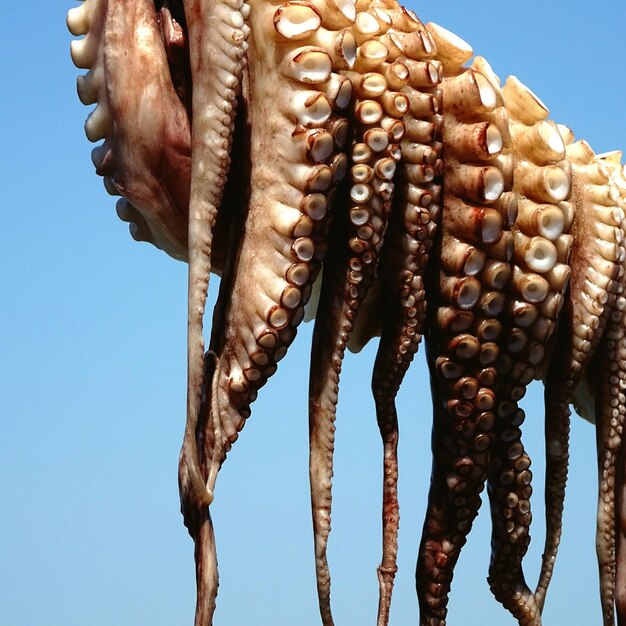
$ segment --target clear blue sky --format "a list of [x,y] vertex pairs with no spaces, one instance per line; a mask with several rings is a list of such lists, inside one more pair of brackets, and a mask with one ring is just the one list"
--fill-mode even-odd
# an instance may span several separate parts
[[[147,245],[133,242],[93,170],[82,125],[87,112],[75,96],[76,69],[71,65],[65,15],[72,2],[34,0],[29,3],[4,1],[0,10],[0,47],[2,66],[0,181],[2,197],[0,344],[0,626],[183,626],[191,624],[195,599],[192,548],[178,512],[177,461],[184,421],[185,387],[186,267]],[[263,389],[249,422],[219,477],[214,509],[221,574],[216,626],[318,624],[309,511],[307,452],[307,361],[311,328],[305,327],[272,381]],[[413,6],[425,21],[433,20],[458,33],[489,59],[501,78],[513,72],[548,104],[555,119],[570,126],[599,152],[626,146],[624,117],[626,5],[622,0],[503,3],[452,0]],[[380,556],[380,445],[368,386],[374,351],[346,358],[338,419],[333,525],[330,547],[334,610],[338,624],[374,624],[377,601],[376,567]],[[600,623],[594,544],[596,470],[593,427],[576,418],[573,425],[572,466],[565,518],[566,530],[545,614],[545,625],[591,625]],[[430,472],[430,418],[428,380],[421,358],[410,372],[400,396],[401,442],[401,525],[399,566],[391,618],[394,626],[417,623],[413,576]],[[489,556],[489,518],[484,507],[461,558],[453,586],[449,625],[475,626],[515,623],[490,596],[485,580]],[[533,540],[525,565],[530,582],[536,579],[543,540],[543,451],[540,395],[530,393],[525,403],[528,415],[524,436],[534,460],[535,482]]]

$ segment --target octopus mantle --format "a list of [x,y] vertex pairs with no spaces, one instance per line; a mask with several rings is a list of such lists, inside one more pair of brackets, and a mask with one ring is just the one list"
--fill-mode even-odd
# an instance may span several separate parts
[[[86,37],[72,42],[72,59],[88,72],[77,80],[81,102],[96,105],[84,126],[90,141],[105,140],[92,153],[93,162],[135,239],[149,242],[189,264],[188,407],[179,471],[182,513],[195,545],[197,588],[196,626],[212,623],[218,584],[216,552],[210,510],[218,471],[251,413],[250,406],[287,351],[307,313],[315,319],[310,369],[310,475],[317,583],[322,623],[333,624],[326,545],[329,537],[335,418],[344,349],[357,350],[375,336],[380,337],[371,383],[384,452],[382,499],[383,536],[378,624],[387,624],[396,567],[398,519],[398,423],[394,398],[424,335],[433,395],[433,472],[416,573],[422,625],[443,625],[456,562],[478,512],[485,484],[491,511],[493,544],[488,582],[495,597],[524,625],[539,626],[559,542],[567,470],[570,404],[596,423],[600,485],[597,542],[604,624],[626,623],[626,551],[622,429],[626,410],[625,251],[626,174],[618,152],[598,155],[569,129],[549,120],[546,106],[513,76],[502,85],[484,58],[474,57],[470,45],[436,24],[425,24],[393,0],[87,0],[68,14],[69,31]],[[542,568],[536,589],[529,588],[521,566],[530,540],[531,462],[522,440],[523,411],[518,404],[532,379],[545,381],[546,535]],[[203,341],[203,319],[210,272],[222,277],[207,351]]]

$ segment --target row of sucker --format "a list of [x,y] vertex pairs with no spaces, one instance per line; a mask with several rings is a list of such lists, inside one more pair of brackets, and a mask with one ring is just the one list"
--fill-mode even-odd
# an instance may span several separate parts
[[[566,127],[549,121],[546,105],[513,76],[504,85],[482,59],[461,39],[435,24],[425,25],[395,0],[282,0],[249,4],[244,0],[136,0],[86,0],[67,14],[72,35],[71,56],[76,66],[88,70],[77,85],[80,102],[95,106],[84,125],[88,140],[100,143],[91,158],[110,195],[121,196],[116,210],[136,240],[147,241],[189,264],[187,421],[179,465],[182,512],[195,546],[197,587],[196,626],[212,624],[218,587],[217,556],[210,510],[218,471],[250,414],[250,406],[292,344],[312,293],[321,291],[313,337],[309,397],[310,473],[317,587],[322,623],[332,625],[328,560],[336,410],[344,351],[381,334],[371,383],[383,446],[382,559],[377,571],[379,584],[378,626],[387,626],[397,565],[399,519],[397,394],[424,333],[433,394],[433,472],[416,573],[421,625],[445,626],[454,568],[481,504],[481,493],[487,480],[493,530],[488,582],[495,597],[524,626],[539,626],[559,544],[569,457],[570,403],[596,421],[598,498],[596,543],[604,626],[626,623],[626,455],[623,439],[626,399],[626,171],[620,151],[598,155]],[[525,412],[518,406],[533,378],[545,381],[546,539],[536,592],[528,588],[521,565],[530,543],[532,462],[521,440]],[[216,308],[210,351],[204,354],[203,321],[210,272],[225,273]],[[222,200],[233,151],[245,160],[230,184],[242,187]],[[230,251],[228,233],[240,241]]]
[[87,74],[78,78],[77,83],[77,90],[80,101],[85,105],[94,104],[98,105],[90,114],[85,124],[85,132],[88,139],[93,142],[104,139],[110,134],[113,121],[106,89],[104,59],[104,43],[108,9],[109,5],[108,0],[86,0],[81,5],[70,10],[67,16],[67,24],[71,33],[76,36],[86,35],[81,39],[72,41],[70,50],[73,62],[77,67],[88,70]]
[[[598,498],[596,544],[600,581],[600,592],[605,626],[614,626],[616,609],[619,624],[626,620],[626,605],[624,561],[624,503],[623,496],[624,472],[623,429],[626,412],[625,382],[626,378],[626,333],[625,320],[626,302],[623,283],[626,272],[626,241],[624,241],[626,200],[626,181],[621,163],[621,152],[595,156],[591,164],[593,178],[588,182],[590,195],[595,205],[592,214],[602,211],[607,219],[598,222],[591,227],[596,237],[590,248],[598,257],[589,261],[588,274],[590,279],[595,277],[594,271],[614,270],[612,276],[600,285],[606,298],[598,296],[598,289],[590,290],[585,282],[587,301],[603,308],[603,318],[606,328],[599,347],[593,344],[589,349],[596,352],[595,365],[596,413],[598,477]],[[610,249],[611,242],[616,248]]]
[[[623,370],[623,364],[626,359],[625,339],[626,305],[623,286],[622,290],[617,292],[616,307],[622,314],[615,314],[615,319],[611,320],[611,332],[621,320],[619,340],[614,346],[607,345],[611,351],[615,348],[619,360],[608,366],[609,373],[611,415],[608,419],[608,426],[604,441],[614,438],[607,447],[613,447],[616,443],[615,438],[619,437],[620,440],[613,477],[610,470],[605,483],[601,482],[601,493],[608,488],[614,492],[614,513],[615,545],[613,554],[615,559],[615,579],[614,583],[616,612],[618,624],[626,623],[626,500],[624,487],[626,478],[626,458],[623,433],[624,423],[624,380],[626,376]],[[618,202],[621,209],[626,213],[626,165],[620,165],[621,153],[616,152],[603,157],[603,162],[610,166],[613,175],[612,180],[620,196]],[[622,259],[618,276],[622,285],[626,274],[626,260]],[[622,219],[622,234],[626,233],[626,221]],[[622,239],[621,247],[626,250],[626,243]],[[615,404],[616,398],[619,402],[616,408]],[[617,416],[614,411],[617,408]]]
[[[77,79],[78,98],[85,105],[97,104],[85,123],[86,136],[94,143],[104,139],[92,152],[92,161],[109,194],[122,197],[117,204],[118,217],[129,223],[130,233],[135,240],[151,242],[176,258],[187,258],[187,214],[190,161],[190,126],[186,110],[178,97],[170,77],[166,52],[160,27],[160,16],[154,15],[154,5],[146,0],[134,3],[131,10],[122,3],[109,0],[88,0],[68,12],[67,23],[72,34],[86,37],[72,42],[71,53],[74,64],[89,71]],[[131,96],[138,69],[145,73],[145,97]],[[141,126],[140,121],[145,119],[147,111],[151,112],[149,129]],[[153,108],[156,97],[161,105],[155,115]],[[143,132],[142,142],[137,138]],[[117,45],[122,39],[125,46]]]
[[210,464],[207,480],[209,491],[213,491],[219,468],[250,414],[250,406],[261,388],[274,373],[296,335],[312,285],[327,249],[328,219],[336,186],[346,174],[347,166],[344,150],[348,134],[348,124],[342,112],[349,104],[352,94],[351,84],[334,70],[339,66],[349,63],[351,54],[349,42],[342,45],[342,33],[329,31],[321,27],[321,16],[312,3],[288,3],[277,7],[264,2],[251,12],[246,26],[251,32],[246,61],[256,69],[246,75],[245,92],[249,138],[250,192],[245,224],[223,315],[225,322],[212,375],[204,452]]
[[353,30],[356,46],[354,66],[341,72],[353,85],[354,97],[349,110],[353,133],[349,159],[349,175],[334,212],[331,251],[324,263],[324,272],[312,345],[309,398],[310,452],[310,474],[316,572],[320,610],[323,624],[333,624],[330,600],[330,575],[327,558],[327,546],[330,529],[331,494],[336,410],[343,357],[362,303],[375,279],[380,249],[383,244],[392,202],[397,166],[401,156],[400,145],[404,135],[403,118],[409,109],[409,98],[400,91],[402,79],[396,75],[402,70],[395,61],[400,54],[390,43],[395,27],[392,20],[393,13],[373,4],[357,5]]
[[[188,222],[188,360],[187,419],[179,468],[182,497],[185,501],[189,495],[185,482],[189,480],[198,505],[211,502],[213,498],[212,475],[215,465],[211,454],[201,462],[196,440],[198,435],[206,441],[205,433],[197,433],[202,390],[206,387],[203,323],[210,273],[214,226],[228,175],[238,93],[240,92],[250,29],[245,22],[251,7],[241,0],[223,0],[209,5],[201,0],[185,0],[184,5],[189,31],[189,42],[191,73],[194,86],[192,100],[192,162]],[[202,470],[203,486],[199,485],[200,467],[208,460],[211,464],[208,471]],[[214,25],[209,34],[203,25],[210,22]]]
[[[542,609],[554,566],[562,529],[562,517],[568,466],[569,408],[573,390],[584,374],[603,334],[612,306],[608,299],[614,287],[621,236],[621,211],[616,209],[614,194],[610,188],[608,171],[596,161],[594,153],[585,141],[574,142],[570,132],[565,138],[568,142],[566,153],[572,168],[572,202],[574,209],[571,233],[574,242],[569,261],[571,272],[569,289],[560,319],[560,325],[555,345],[555,353],[545,377],[546,487],[546,541],[536,595],[538,604]],[[607,623],[613,623],[611,598],[604,611]],[[609,580],[612,576],[607,568],[601,568],[601,580]]]
[[394,27],[386,34],[392,41],[403,42],[405,55],[390,57],[385,72],[393,87],[408,99],[409,107],[403,117],[405,131],[400,144],[401,156],[392,211],[381,254],[378,281],[382,305],[381,336],[372,377],[372,389],[376,405],[376,416],[383,444],[382,555],[378,569],[379,589],[378,626],[388,624],[392,592],[397,566],[399,516],[398,485],[398,440],[399,434],[395,398],[421,340],[426,312],[424,277],[435,233],[440,200],[440,184],[443,165],[441,159],[441,117],[439,113],[441,98],[439,86],[442,77],[441,64],[432,58],[436,52],[434,42],[430,34],[413,14],[401,9],[390,12]]
[[494,407],[498,378],[495,368],[501,331],[500,315],[504,306],[503,289],[509,279],[512,244],[510,228],[515,212],[515,199],[511,192],[511,156],[506,114],[499,89],[486,62],[478,57],[471,68],[461,67],[474,54],[469,45],[439,26],[429,24],[446,77],[443,81],[443,149],[444,173],[442,212],[439,241],[441,265],[430,289],[436,295],[429,303],[429,324],[426,340],[433,395],[433,467],[428,505],[417,565],[416,578],[422,625],[441,626],[446,624],[447,606],[454,568],[480,506],[480,494],[484,487],[494,427]]
[[[345,149],[348,138],[348,125],[344,112],[352,98],[352,85],[334,69],[350,62],[351,53],[349,43],[343,48],[339,42],[349,40],[345,32],[334,32],[321,28],[321,17],[313,4],[290,2],[277,8],[265,7],[252,13],[249,24],[263,33],[268,23],[272,25],[275,38],[252,37],[249,55],[259,69],[249,78],[251,143],[251,195],[248,215],[227,315],[229,320],[220,357],[220,373],[217,378],[219,402],[214,412],[219,417],[222,451],[215,461],[220,465],[250,415],[250,405],[256,398],[258,391],[274,373],[294,338],[322,260],[326,253],[330,211],[337,186],[347,172]],[[275,95],[269,92],[280,84],[280,105],[277,111],[269,112]],[[257,287],[257,293],[251,298],[246,286],[251,279]],[[276,57],[284,60],[277,68],[271,61]]]
[[549,112],[529,89],[513,77],[509,77],[503,89],[515,156],[514,187],[518,203],[518,214],[512,229],[514,246],[508,304],[504,319],[506,331],[502,338],[498,370],[501,380],[496,412],[495,444],[489,470],[489,492],[492,520],[492,552],[488,581],[495,596],[524,626],[541,624],[540,609],[524,578],[522,561],[530,542],[531,462],[521,440],[521,428],[525,415],[518,404],[525,394],[527,385],[535,378],[546,357],[569,278],[568,255],[572,237],[567,234],[571,225],[571,206],[566,202],[570,195],[570,177],[563,139],[556,125],[546,121]]

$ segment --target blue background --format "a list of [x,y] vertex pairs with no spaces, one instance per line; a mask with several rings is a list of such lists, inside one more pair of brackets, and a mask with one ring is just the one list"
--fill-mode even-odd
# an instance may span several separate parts
[[[3,3],[0,9],[0,49],[2,64],[0,179],[2,221],[0,327],[0,626],[191,625],[195,598],[192,546],[178,512],[177,458],[184,425],[185,385],[186,267],[147,245],[133,242],[93,170],[81,124],[88,113],[75,96],[76,70],[71,63],[64,15],[72,3],[35,0]],[[219,476],[214,510],[221,574],[216,626],[318,624],[308,495],[307,364],[312,325],[306,325],[273,379],[261,393],[248,424]],[[547,103],[555,120],[567,124],[599,152],[626,146],[624,51],[626,5],[623,1],[506,3],[457,0],[411,5],[424,21],[437,21],[473,44],[502,78],[513,72]],[[374,624],[377,601],[376,567],[380,557],[381,448],[368,386],[375,346],[369,346],[362,354],[347,356],[342,381],[338,422],[330,560],[336,621],[340,624]],[[594,547],[596,471],[593,427],[575,417],[572,434],[572,464],[565,516],[566,530],[543,622],[548,625],[601,624]],[[395,626],[418,622],[413,577],[430,473],[430,408],[428,379],[421,353],[406,380],[398,401],[401,426],[401,521],[399,567],[390,620]],[[484,507],[461,558],[454,581],[448,624],[471,626],[515,623],[490,596],[485,580],[489,557],[489,517]],[[543,434],[541,396],[536,385],[523,402],[528,414],[525,432],[535,475],[533,542],[526,560],[527,578],[535,584],[543,542]]]

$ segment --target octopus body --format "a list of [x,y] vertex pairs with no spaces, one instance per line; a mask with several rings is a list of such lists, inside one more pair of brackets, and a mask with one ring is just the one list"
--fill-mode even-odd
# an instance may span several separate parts
[[[382,545],[378,625],[387,625],[395,576],[399,517],[396,395],[424,336],[433,396],[432,477],[415,578],[423,626],[444,626],[455,566],[487,489],[492,521],[492,554],[488,581],[495,598],[525,626],[539,626],[559,542],[567,471],[570,404],[596,423],[599,467],[598,554],[605,625],[626,621],[625,514],[622,430],[626,410],[625,243],[626,179],[620,152],[598,155],[569,129],[550,120],[547,107],[514,76],[503,83],[467,43],[437,24],[427,24],[393,0],[87,0],[68,14],[68,29],[79,37],[70,48],[75,65],[89,71],[77,81],[81,102],[96,105],[85,125],[88,139],[102,142],[92,153],[93,162],[136,240],[148,241],[189,266],[187,420],[178,469],[182,512],[195,546],[197,589],[196,626],[212,624],[218,587],[217,554],[210,510],[219,470],[251,414],[251,405],[288,350],[304,317],[315,317],[309,385],[310,476],[316,575],[322,624],[333,625],[327,546],[330,534],[336,410],[344,355],[380,335],[371,383],[383,448]],[[545,382],[546,484],[546,539],[541,574],[535,590],[525,581],[522,565],[530,540],[532,480],[531,461],[522,441],[523,411],[518,404],[535,378]],[[210,273],[222,276],[208,346],[202,336]]]

